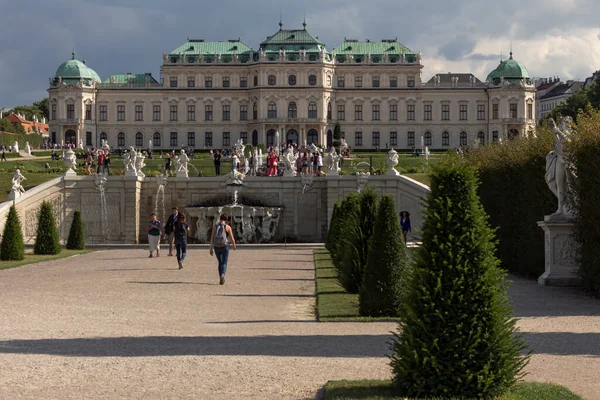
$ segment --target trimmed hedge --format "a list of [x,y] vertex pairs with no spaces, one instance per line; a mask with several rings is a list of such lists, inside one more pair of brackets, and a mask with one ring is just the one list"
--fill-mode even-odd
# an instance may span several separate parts
[[477,190],[484,208],[490,219],[490,224],[497,229],[498,246],[497,251],[502,267],[509,271],[523,276],[536,278],[544,272],[544,233],[536,224],[556,210],[557,201],[545,182],[545,157],[554,147],[553,134],[547,126],[541,126],[534,137],[508,140],[501,144],[491,144],[471,150],[465,157],[478,167],[481,184]]
[[512,308],[506,292],[509,285],[495,255],[495,238],[477,194],[477,180],[475,168],[455,157],[433,168],[431,176],[432,181],[423,229],[423,243],[416,255],[412,277],[408,285],[408,294],[401,306],[399,329],[392,344],[393,353],[391,357],[394,384],[398,394],[406,397],[465,398],[495,398],[508,390],[521,376],[529,357],[520,355],[527,348],[520,335],[516,335],[516,319],[512,318]]
[[24,259],[24,242],[20,222],[16,208],[13,204],[9,210],[2,237],[2,241],[0,245],[0,260],[7,261],[19,261]]
[[43,201],[41,207],[38,219],[38,224],[36,238],[34,248],[34,254],[42,255],[51,254],[57,254],[61,252],[60,238],[52,208],[50,203]]
[[80,211],[75,211],[72,223],[70,229],[69,235],[67,243],[66,248],[70,250],[83,250],[85,247],[85,242],[83,224]]

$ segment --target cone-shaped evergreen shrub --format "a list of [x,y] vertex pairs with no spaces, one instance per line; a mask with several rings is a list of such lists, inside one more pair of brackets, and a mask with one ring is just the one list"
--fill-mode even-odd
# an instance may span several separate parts
[[332,257],[333,263],[337,271],[337,275],[339,283],[346,291],[351,292],[353,289],[350,271],[346,269],[347,265],[343,262],[347,258],[345,254],[356,250],[348,247],[351,242],[350,237],[355,231],[359,229],[359,218],[360,208],[358,198],[355,193],[351,193],[343,199],[340,209],[340,217],[338,220],[339,229],[340,231],[338,235],[337,246],[334,257]]
[[50,203],[44,201],[39,212],[37,232],[34,248],[34,254],[58,254],[61,250],[59,234],[56,223]]
[[342,286],[350,293],[358,293],[362,284],[363,278],[363,272],[366,264],[369,251],[369,242],[373,232],[376,217],[377,203],[377,194],[373,188],[367,188],[358,195],[358,209],[354,211],[354,219],[344,225],[344,234],[342,262],[343,266],[342,273],[340,277]]
[[401,307],[399,331],[392,345],[391,365],[393,369],[393,380],[399,395],[408,397],[475,398],[496,398],[516,382],[529,358],[520,354],[526,347],[520,336],[515,334],[515,321],[506,292],[508,284],[495,256],[495,239],[477,195],[478,180],[474,169],[458,159],[453,158],[432,169],[431,188],[423,231],[423,243],[418,252],[409,286],[409,293]]
[[385,194],[381,199],[375,223],[370,245],[367,263],[364,272],[363,282],[359,294],[359,313],[364,316],[397,316],[399,307],[406,294],[406,287],[410,274],[410,266],[402,236],[400,224],[393,197]]
[[16,208],[14,205],[10,207],[3,233],[2,237],[2,241],[0,245],[0,260],[6,261],[13,260],[24,260],[24,242],[20,223]]
[[81,215],[79,211],[75,211],[73,220],[71,225],[68,239],[66,247],[67,249],[76,250],[83,250],[85,247],[85,243],[83,225]]
[[329,253],[333,255],[334,249],[334,245],[333,247],[334,239],[336,233],[336,229],[338,226],[336,222],[339,217],[339,204],[336,202],[334,205],[332,216],[327,233],[326,241],[325,246]]

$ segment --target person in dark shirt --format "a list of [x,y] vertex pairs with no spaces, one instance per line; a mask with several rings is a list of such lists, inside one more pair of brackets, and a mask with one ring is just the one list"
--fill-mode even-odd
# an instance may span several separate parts
[[221,159],[221,155],[219,151],[216,151],[214,155],[214,163],[216,176],[220,176],[220,169]]
[[177,219],[174,224],[174,233],[175,241],[176,253],[179,269],[183,269],[183,262],[185,258],[187,249],[187,234],[189,230],[189,226],[186,222],[185,216],[182,212],[177,215]]
[[165,173],[166,175],[170,175],[171,169],[171,158],[169,153],[167,153],[165,157]]
[[406,245],[407,243],[407,233],[411,231],[411,228],[410,215],[408,211],[403,211],[401,212],[400,213],[400,221],[404,242]]

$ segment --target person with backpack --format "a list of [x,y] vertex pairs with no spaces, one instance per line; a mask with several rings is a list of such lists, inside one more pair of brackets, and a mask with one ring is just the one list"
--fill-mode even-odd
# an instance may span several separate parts
[[172,208],[172,214],[168,218],[165,225],[164,232],[167,237],[167,241],[169,244],[169,251],[168,256],[173,256],[174,236],[174,223],[176,222],[178,214],[178,210],[176,206]]
[[227,223],[227,215],[221,215],[217,224],[213,227],[210,242],[210,255],[216,254],[218,262],[218,271],[221,285],[225,284],[225,277],[227,266],[229,251],[229,241],[230,239],[234,250],[236,249],[236,244],[231,227]]
[[177,218],[173,225],[175,239],[174,239],[178,264],[180,270],[183,269],[183,262],[185,258],[187,249],[187,234],[189,230],[189,226],[186,222],[185,214],[181,213],[178,213]]

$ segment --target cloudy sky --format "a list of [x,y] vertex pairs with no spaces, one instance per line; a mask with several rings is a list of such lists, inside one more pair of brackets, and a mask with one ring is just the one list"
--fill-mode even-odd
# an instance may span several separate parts
[[47,96],[48,79],[62,62],[69,59],[74,46],[78,59],[84,59],[104,79],[112,73],[136,73],[151,72],[158,78],[162,52],[171,51],[190,37],[208,40],[226,40],[240,37],[248,45],[256,50],[261,40],[278,30],[280,11],[283,17],[284,29],[300,28],[305,14],[308,30],[327,44],[329,51],[345,38],[379,40],[383,38],[396,38],[406,46],[423,54],[425,80],[438,72],[471,72],[483,80],[489,71],[496,67],[502,53],[506,57],[512,44],[514,57],[528,67],[531,76],[540,77],[559,76],[563,79],[584,79],[600,67],[600,28],[596,20],[600,12],[600,3],[596,0],[423,0],[419,2],[403,0],[221,0],[217,1],[193,0],[0,0],[3,17],[0,26],[0,108],[31,103]]

